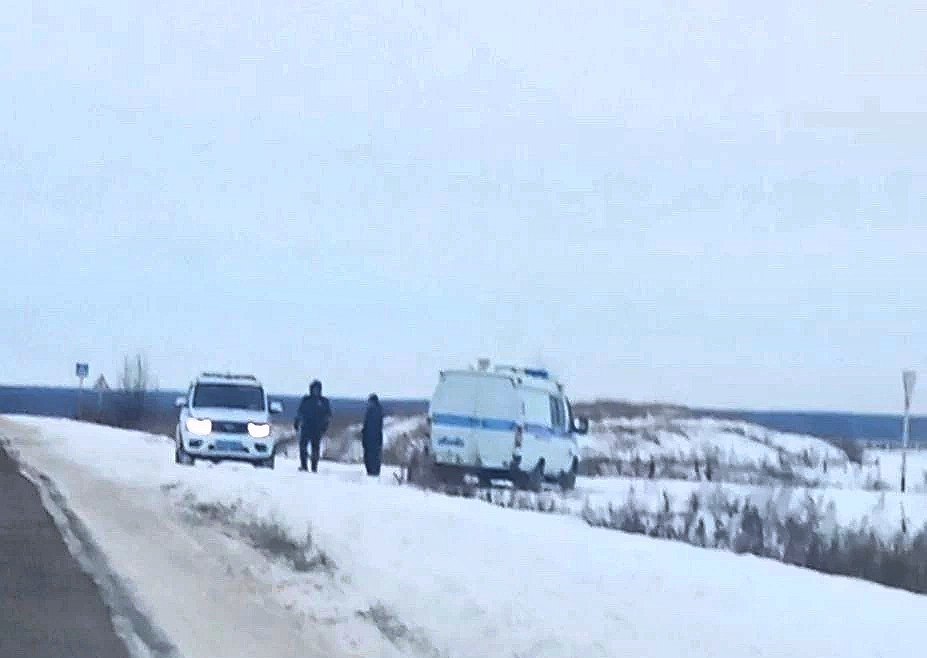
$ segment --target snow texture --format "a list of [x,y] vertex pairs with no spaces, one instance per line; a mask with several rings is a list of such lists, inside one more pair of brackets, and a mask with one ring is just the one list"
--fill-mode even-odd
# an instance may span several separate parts
[[[389,471],[379,479],[366,478],[358,468],[324,462],[318,475],[297,473],[292,460],[281,460],[275,472],[232,464],[179,467],[172,463],[173,443],[162,438],[55,419],[19,418],[0,422],[0,433],[27,464],[49,476],[95,537],[115,571],[133,586],[140,604],[189,658],[233,658],[237,656],[416,656],[539,658],[627,656],[664,658],[825,657],[846,658],[910,656],[920,645],[927,598],[851,579],[827,576],[770,561],[590,527],[572,515],[550,515],[510,510],[396,485]],[[590,497],[622,497],[631,481],[597,479],[580,483]],[[308,558],[299,569],[291,559],[294,546]],[[842,506],[847,491],[833,491]]]

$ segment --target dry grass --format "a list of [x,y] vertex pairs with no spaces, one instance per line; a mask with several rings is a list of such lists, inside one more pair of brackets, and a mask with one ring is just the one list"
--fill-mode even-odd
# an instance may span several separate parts
[[334,571],[335,565],[328,555],[314,545],[311,530],[307,529],[305,536],[301,539],[294,539],[282,524],[274,518],[266,519],[244,518],[238,506],[234,504],[229,506],[217,503],[188,502],[190,509],[198,520],[222,525],[233,530],[253,547],[269,557],[283,560],[296,572]]

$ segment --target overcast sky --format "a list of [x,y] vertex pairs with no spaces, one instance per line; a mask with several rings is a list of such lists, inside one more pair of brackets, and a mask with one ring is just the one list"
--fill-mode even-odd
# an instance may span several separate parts
[[301,2],[296,0],[12,2],[0,6],[0,383],[71,384],[77,359],[115,380],[123,355],[142,350],[163,388],[183,387],[198,370],[216,368],[255,372],[276,392],[300,392],[317,376],[331,395],[430,395],[439,369],[467,364],[481,356],[546,365],[561,373],[575,397],[607,396],[728,407],[897,411],[901,404],[901,367],[927,368],[927,12],[904,3],[706,2],[685,10],[677,3],[555,2]]

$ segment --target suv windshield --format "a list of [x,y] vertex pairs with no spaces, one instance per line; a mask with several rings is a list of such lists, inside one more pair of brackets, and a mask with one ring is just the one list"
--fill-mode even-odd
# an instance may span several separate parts
[[264,396],[262,387],[246,385],[220,384],[198,384],[195,390],[193,402],[193,407],[210,407],[238,409],[260,411],[264,411]]

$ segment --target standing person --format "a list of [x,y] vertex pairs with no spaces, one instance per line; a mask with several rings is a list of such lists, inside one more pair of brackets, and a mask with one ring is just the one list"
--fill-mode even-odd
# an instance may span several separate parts
[[362,431],[362,442],[366,469],[369,476],[379,476],[382,458],[383,434],[383,409],[376,394],[369,395]]
[[294,423],[294,427],[299,433],[300,471],[307,471],[307,452],[311,443],[311,467],[313,473],[317,472],[318,463],[320,456],[321,438],[328,429],[331,419],[331,412],[329,400],[322,396],[322,383],[315,379],[310,386],[310,394],[302,398]]

